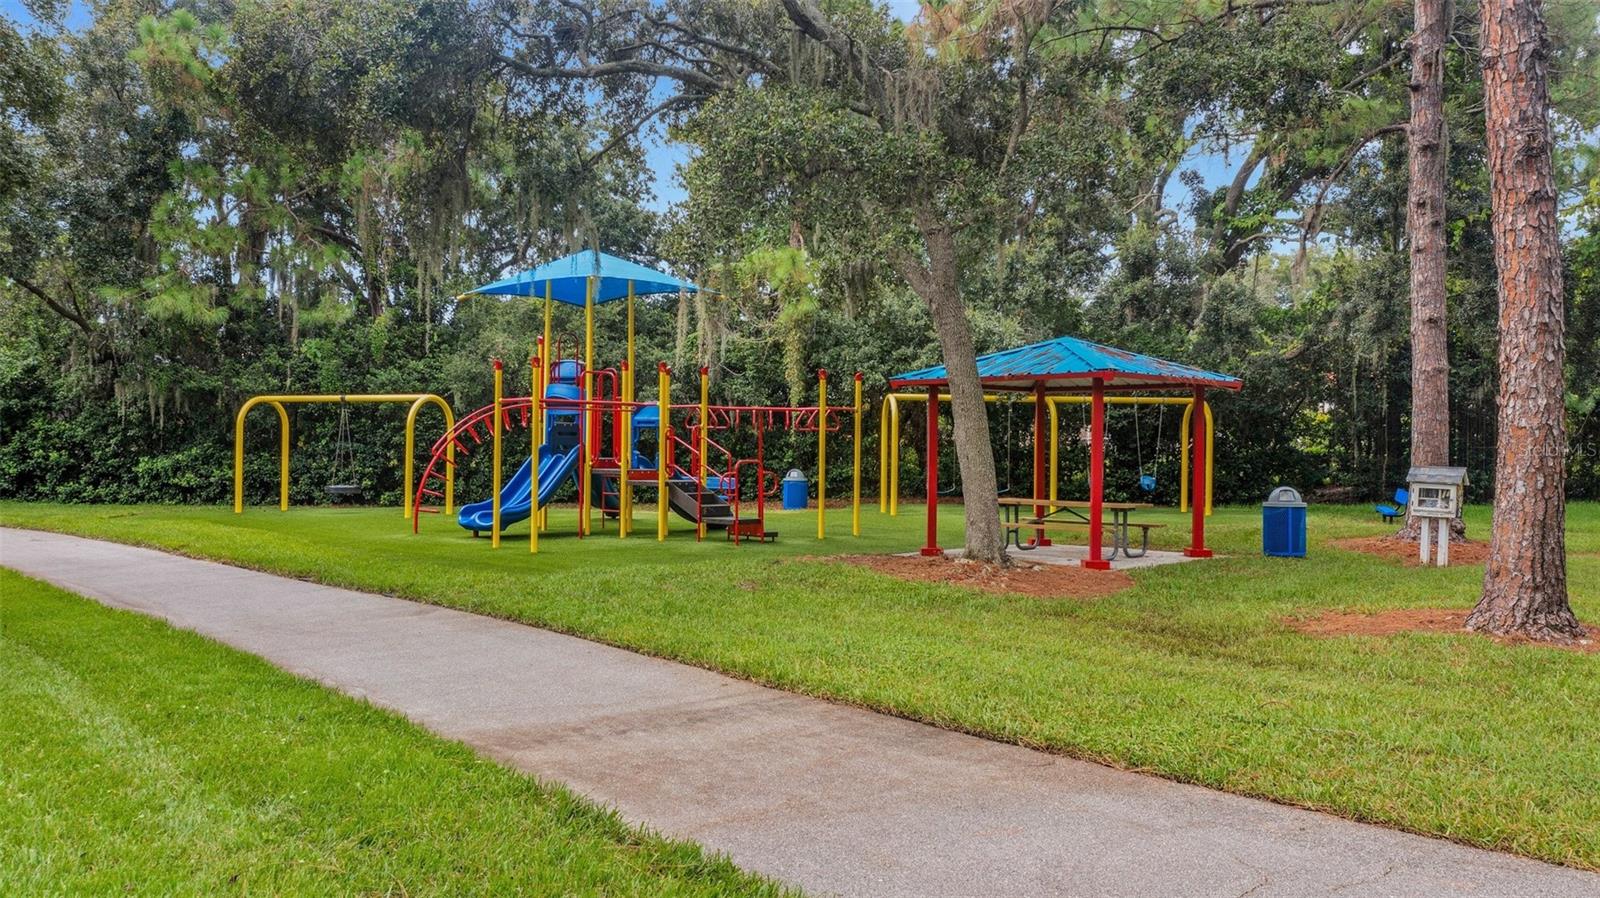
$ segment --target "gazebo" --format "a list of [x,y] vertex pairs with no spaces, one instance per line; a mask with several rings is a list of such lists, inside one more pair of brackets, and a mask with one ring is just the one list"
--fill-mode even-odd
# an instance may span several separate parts
[[[1084,567],[1109,570],[1110,562],[1103,557],[1105,399],[1108,394],[1189,393],[1197,410],[1204,407],[1206,389],[1239,390],[1243,383],[1237,378],[1068,336],[981,356],[977,360],[979,380],[987,392],[1031,393],[1034,397],[1034,498],[1039,500],[1035,515],[1043,515],[1046,471],[1043,449],[1046,437],[1046,397],[1052,395],[1087,395],[1091,397],[1088,552]],[[889,380],[891,389],[927,389],[927,533],[922,555],[943,554],[937,543],[938,449],[939,394],[949,386],[946,368],[942,365],[898,374]],[[1193,438],[1191,542],[1183,554],[1192,557],[1210,557],[1204,538],[1206,448],[1203,413],[1192,414]]]

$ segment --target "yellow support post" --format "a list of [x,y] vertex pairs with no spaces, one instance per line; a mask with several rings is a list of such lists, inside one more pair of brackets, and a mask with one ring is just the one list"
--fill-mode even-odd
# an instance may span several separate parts
[[[541,378],[541,383],[547,385],[550,381],[550,373],[552,366],[557,360],[552,359],[553,347],[553,285],[551,280],[547,279],[545,285],[545,300],[542,339],[539,352],[544,368]],[[542,531],[548,531],[548,509],[540,508],[535,513],[536,526]]]
[[[1189,491],[1190,425],[1192,420],[1193,404],[1192,400],[1186,400],[1188,404],[1185,409],[1180,428],[1180,511],[1189,511]],[[1204,402],[1202,411],[1204,418],[1206,441],[1206,469],[1205,473],[1206,499],[1205,516],[1211,516],[1213,509],[1212,496],[1214,492],[1214,421],[1209,402]]]
[[592,437],[598,429],[593,403],[594,306],[595,278],[592,274],[586,279],[585,298],[585,318],[584,403],[582,417],[582,448],[580,452],[580,514],[579,529],[580,535],[588,536],[592,526],[591,510],[593,505],[593,479],[591,471],[591,455],[596,449]]
[[1049,506],[1048,513],[1053,515],[1058,509],[1054,504],[1058,497],[1059,477],[1059,421],[1057,405],[1054,401],[1047,400],[1047,409],[1049,421],[1050,440],[1048,457],[1049,469],[1049,492],[1048,496],[1051,502]]
[[623,474],[619,491],[619,529],[624,537],[633,530],[633,497],[631,481],[627,475],[631,467],[633,444],[632,422],[635,397],[635,283],[629,280],[626,304],[626,354],[623,378],[622,397],[625,403],[623,414],[623,453],[622,466]]
[[542,417],[542,404],[543,354],[541,345],[536,347],[534,356],[530,360],[530,409],[529,416],[530,438],[530,473],[529,482],[530,504],[529,531],[529,554],[537,553],[539,536],[538,517],[539,510],[538,491],[540,480],[540,453],[543,438]]
[[825,369],[818,369],[818,485],[817,540],[825,539],[826,463],[827,407],[826,403],[827,383],[827,373]]
[[503,380],[503,366],[501,360],[495,358],[494,363],[493,425],[492,430],[492,514],[491,547],[499,548],[501,532],[502,440]]
[[862,397],[863,377],[859,370],[854,376],[853,426],[854,456],[852,510],[852,536],[860,537],[861,474],[862,458],[862,424],[861,419],[863,408]]
[[1189,479],[1188,474],[1190,465],[1189,454],[1189,439],[1193,407],[1191,403],[1183,412],[1179,429],[1179,452],[1180,472],[1179,476],[1180,486],[1179,511],[1186,513],[1189,509]]
[[898,399],[891,405],[894,412],[891,428],[890,483],[890,500],[889,513],[891,517],[898,516],[898,490],[899,468],[900,429],[898,413]]
[[[708,442],[709,422],[708,418],[709,392],[709,367],[703,366],[699,369],[700,379],[699,427],[698,454],[698,489],[702,494],[707,489],[706,474],[706,462],[708,451]],[[697,524],[697,539],[703,540],[706,534],[706,526],[702,515]]]
[[658,366],[658,440],[657,481],[658,493],[657,526],[658,541],[665,541],[668,533],[668,471],[670,419],[670,368],[662,361]]
[[289,505],[289,481],[291,444],[288,419],[286,410],[280,402],[273,402],[273,406],[280,416],[280,478],[279,505],[280,511],[287,512]]
[[628,521],[628,498],[632,448],[631,443],[631,410],[626,399],[627,394],[626,383],[630,375],[628,362],[624,360],[622,375],[623,385],[622,394],[624,398],[621,408],[621,426],[623,430],[622,447],[618,461],[619,484],[618,489],[618,539],[626,538],[629,530]]
[[895,401],[893,395],[884,395],[882,404],[878,409],[878,514],[888,514],[890,510],[890,403]]

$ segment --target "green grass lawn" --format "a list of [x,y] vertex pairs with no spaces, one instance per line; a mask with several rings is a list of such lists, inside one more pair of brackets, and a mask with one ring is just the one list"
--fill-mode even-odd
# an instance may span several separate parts
[[[1137,588],[1096,601],[1046,601],[902,581],[817,557],[825,553],[904,551],[920,544],[921,507],[905,506],[895,519],[864,510],[864,536],[850,538],[847,511],[830,512],[830,539],[816,542],[813,514],[772,514],[783,536],[776,545],[696,544],[682,521],[664,545],[649,535],[574,539],[571,511],[557,510],[538,556],[528,556],[524,526],[513,529],[499,552],[432,515],[416,537],[394,509],[251,509],[242,517],[222,508],[5,506],[0,521],[151,545],[339,585],[382,592],[524,621],[778,685],[1001,739],[1583,867],[1600,869],[1600,657],[1540,647],[1505,646],[1471,635],[1317,638],[1289,630],[1281,619],[1333,608],[1470,607],[1478,593],[1482,566],[1419,570],[1330,547],[1329,539],[1389,532],[1366,508],[1314,507],[1309,559],[1266,559],[1259,556],[1259,509],[1220,508],[1210,524],[1214,548],[1232,557],[1136,572]],[[1600,623],[1600,504],[1569,509],[1572,596],[1580,618]],[[1182,544],[1186,519],[1170,510],[1143,516],[1172,526],[1162,536],[1172,548]],[[943,513],[945,545],[959,545],[959,508]],[[1487,534],[1487,508],[1471,508],[1469,528]]]
[[141,616],[111,609],[0,569],[0,857],[0,895],[198,895],[249,894],[362,895],[695,895],[778,894],[778,888],[690,845],[649,836],[558,787],[544,786],[379,710],[288,675],[255,658]]

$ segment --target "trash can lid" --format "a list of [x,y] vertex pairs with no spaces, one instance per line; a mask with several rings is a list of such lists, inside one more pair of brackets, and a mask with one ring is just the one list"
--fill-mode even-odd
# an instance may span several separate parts
[[783,479],[786,481],[802,481],[806,480],[805,475],[798,469],[790,469]]
[[1266,502],[1262,503],[1264,507],[1306,507],[1299,492],[1295,488],[1287,486],[1281,486],[1272,490]]

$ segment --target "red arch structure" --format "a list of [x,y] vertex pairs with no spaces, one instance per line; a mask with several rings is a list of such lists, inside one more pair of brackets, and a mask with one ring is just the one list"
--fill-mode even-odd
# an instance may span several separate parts
[[[1191,393],[1197,408],[1203,407],[1207,389],[1240,391],[1243,382],[1237,378],[1065,335],[1058,338],[986,355],[977,359],[980,382],[986,391],[1035,394],[1034,482],[1035,516],[1045,514],[1046,468],[1042,450],[1047,441],[1046,395],[1088,395],[1092,397],[1088,528],[1089,556],[1082,564],[1091,569],[1108,569],[1111,563],[1103,557],[1105,398],[1107,394]],[[937,542],[938,448],[939,393],[949,388],[947,369],[941,365],[895,375],[889,382],[892,389],[926,389],[928,393],[927,462],[927,536],[922,555],[942,554]],[[1192,557],[1210,557],[1212,551],[1205,546],[1204,523],[1206,502],[1204,415],[1193,415],[1192,464],[1191,541],[1183,553]],[[1038,544],[1049,544],[1040,530]]]

